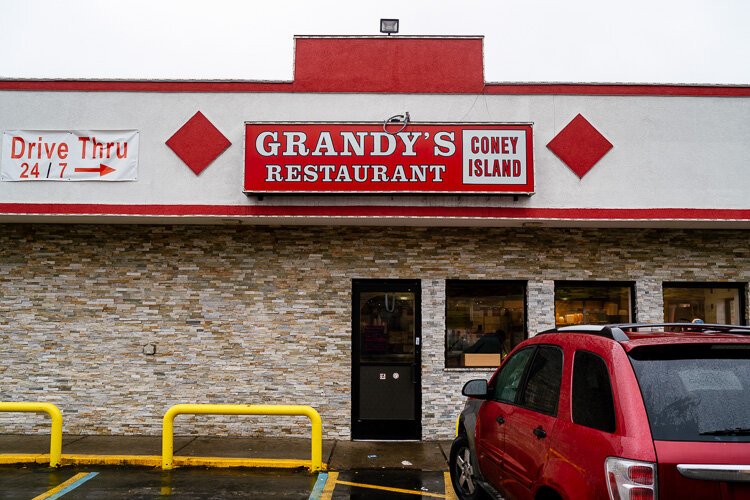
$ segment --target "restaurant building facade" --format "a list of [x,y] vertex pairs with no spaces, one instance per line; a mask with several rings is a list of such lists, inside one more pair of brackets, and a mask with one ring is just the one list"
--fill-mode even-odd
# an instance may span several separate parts
[[[296,37],[294,81],[278,82],[0,80],[0,353],[0,401],[51,401],[63,411],[66,432],[77,434],[159,434],[164,411],[179,403],[310,404],[321,413],[326,439],[442,439],[451,438],[465,380],[487,376],[519,341],[547,328],[585,323],[692,321],[747,324],[750,273],[750,88],[739,86],[549,84],[501,84],[484,82],[482,37]],[[306,435],[305,422],[246,417],[180,418],[177,434]],[[3,432],[25,432],[44,425],[43,417],[0,415]]]

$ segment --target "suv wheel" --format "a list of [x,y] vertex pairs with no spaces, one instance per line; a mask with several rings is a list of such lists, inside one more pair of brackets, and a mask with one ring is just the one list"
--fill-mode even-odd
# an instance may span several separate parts
[[458,497],[463,500],[476,500],[486,497],[477,482],[471,459],[471,452],[466,435],[462,434],[455,439],[452,445],[450,453],[450,471],[452,483],[455,492]]

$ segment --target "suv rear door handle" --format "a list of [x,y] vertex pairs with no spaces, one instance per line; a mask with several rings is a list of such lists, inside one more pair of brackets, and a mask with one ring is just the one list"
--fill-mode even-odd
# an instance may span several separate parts
[[500,416],[499,415],[496,419],[497,423],[500,424],[504,424],[505,422],[505,421],[504,417]]
[[546,437],[546,433],[542,427],[541,425],[536,428],[532,431],[537,438],[542,439]]

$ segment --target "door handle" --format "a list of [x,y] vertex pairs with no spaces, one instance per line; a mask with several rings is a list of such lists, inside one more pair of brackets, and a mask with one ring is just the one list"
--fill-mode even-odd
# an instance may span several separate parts
[[533,433],[537,438],[542,439],[546,437],[546,430],[545,432],[541,425],[539,426],[533,430]]
[[497,423],[500,424],[504,424],[505,422],[505,421],[504,417],[500,416],[499,415],[496,419]]

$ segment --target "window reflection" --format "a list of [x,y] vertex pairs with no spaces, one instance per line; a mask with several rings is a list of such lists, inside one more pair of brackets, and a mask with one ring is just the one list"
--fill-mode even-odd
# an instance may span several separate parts
[[584,324],[595,324],[628,323],[632,322],[632,284],[597,282],[555,282],[555,322],[557,327]]
[[414,314],[415,297],[413,292],[361,292],[360,297],[360,329],[361,335],[360,358],[361,362],[413,362],[415,353],[415,319]]
[[713,284],[700,285],[684,283],[665,283],[663,288],[664,306],[664,322],[691,322],[697,319],[701,320],[705,323],[739,324],[741,320],[740,309],[741,285]]
[[512,281],[486,281],[448,280],[446,284],[446,367],[497,367],[508,352],[526,337],[525,324],[525,283]]

